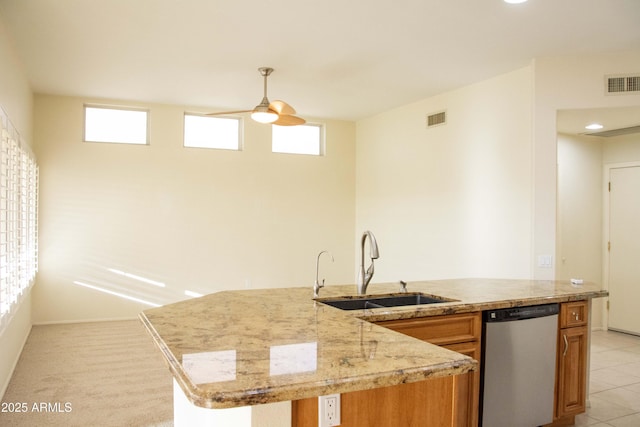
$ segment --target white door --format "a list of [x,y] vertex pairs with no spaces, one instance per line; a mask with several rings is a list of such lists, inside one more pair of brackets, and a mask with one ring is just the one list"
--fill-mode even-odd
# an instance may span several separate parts
[[640,335],[640,317],[638,313],[640,300],[640,166],[610,169],[609,218],[609,239],[610,243],[609,260],[609,317],[608,322],[609,328],[632,333]]

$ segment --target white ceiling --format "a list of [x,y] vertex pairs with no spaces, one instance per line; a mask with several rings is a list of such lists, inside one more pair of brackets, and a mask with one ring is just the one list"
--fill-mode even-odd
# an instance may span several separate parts
[[283,99],[292,104],[301,116],[356,120],[528,65],[532,58],[636,50],[640,49],[640,0],[530,0],[526,4],[510,5],[500,0],[320,0],[0,0],[0,18],[5,24],[35,92],[200,106],[210,110],[253,108],[262,98],[262,79],[256,69],[262,65],[276,68],[269,80],[269,99]]

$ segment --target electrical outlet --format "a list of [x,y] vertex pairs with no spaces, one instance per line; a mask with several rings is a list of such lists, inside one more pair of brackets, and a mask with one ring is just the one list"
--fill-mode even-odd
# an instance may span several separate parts
[[332,394],[334,395],[319,396],[318,399],[319,417],[318,415],[319,423],[319,427],[332,427],[340,425],[340,394]]

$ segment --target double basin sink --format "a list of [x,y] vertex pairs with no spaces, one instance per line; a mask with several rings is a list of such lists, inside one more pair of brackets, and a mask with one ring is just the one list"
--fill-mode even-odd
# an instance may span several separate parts
[[380,308],[388,308],[402,306],[408,306],[441,303],[455,301],[455,300],[432,295],[427,295],[420,293],[408,293],[404,294],[397,294],[373,296],[367,296],[347,298],[345,297],[330,299],[320,299],[317,301],[343,310],[371,309]]

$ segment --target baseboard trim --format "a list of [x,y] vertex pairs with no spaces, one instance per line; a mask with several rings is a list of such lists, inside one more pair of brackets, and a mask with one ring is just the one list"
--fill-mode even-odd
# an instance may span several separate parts
[[48,325],[65,324],[88,323],[104,322],[121,321],[137,320],[139,317],[122,317],[120,318],[108,318],[86,319],[62,320],[50,321],[34,322],[32,326],[41,326]]

